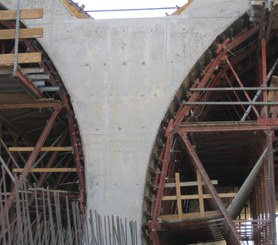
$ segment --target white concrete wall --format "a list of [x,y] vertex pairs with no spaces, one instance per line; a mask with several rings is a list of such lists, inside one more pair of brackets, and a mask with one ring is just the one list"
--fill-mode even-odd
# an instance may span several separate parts
[[[58,70],[70,95],[77,119],[80,127],[84,148],[86,167],[86,177],[88,200],[88,207],[94,209],[103,214],[112,214],[137,220],[140,227],[141,215],[141,207],[145,182],[145,178],[149,157],[158,128],[170,102],[182,81],[194,64],[216,37],[248,9],[248,0],[195,0],[191,6],[180,16],[171,16],[159,18],[104,20],[79,20],[71,16],[58,0],[21,0],[22,6],[27,7],[43,7],[45,11],[44,19],[26,22],[30,26],[44,26],[44,37],[40,41]],[[15,8],[15,0],[0,0],[5,5],[9,8]]]

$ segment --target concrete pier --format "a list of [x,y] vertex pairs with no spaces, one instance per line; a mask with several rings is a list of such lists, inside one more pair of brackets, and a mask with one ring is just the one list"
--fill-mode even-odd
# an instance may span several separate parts
[[[81,133],[85,157],[87,198],[87,207],[106,215],[112,214],[132,220],[136,220],[140,231],[143,196],[146,172],[151,151],[161,121],[170,103],[182,82],[192,67],[217,36],[249,9],[249,0],[196,0],[179,16],[171,16],[156,18],[101,20],[85,19],[78,19],[69,12],[59,0],[21,0],[21,8],[44,8],[44,20],[33,20],[25,23],[30,27],[42,26],[44,30],[44,37],[39,41],[56,67],[70,96]],[[10,9],[15,9],[15,0],[0,0],[0,3]]]

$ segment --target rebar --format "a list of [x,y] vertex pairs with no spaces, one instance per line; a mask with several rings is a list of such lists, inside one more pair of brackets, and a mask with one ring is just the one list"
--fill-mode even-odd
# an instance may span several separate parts
[[[129,221],[126,219],[122,219],[113,215],[109,216],[105,216],[99,215],[95,210],[93,216],[91,210],[81,210],[79,202],[70,200],[68,197],[61,196],[64,192],[53,191],[49,189],[39,188],[35,185],[28,189],[26,181],[20,184],[15,184],[16,187],[15,198],[9,214],[4,204],[8,201],[8,195],[6,187],[6,180],[7,172],[2,165],[2,173],[0,177],[0,244],[5,244],[9,245],[13,244],[26,245],[24,244],[49,245],[47,244],[61,245],[65,244],[70,245],[80,244],[89,245],[137,245],[137,225],[135,221]],[[33,205],[29,205],[28,199],[33,195],[35,200]],[[15,176],[15,182],[18,183],[19,179]]]

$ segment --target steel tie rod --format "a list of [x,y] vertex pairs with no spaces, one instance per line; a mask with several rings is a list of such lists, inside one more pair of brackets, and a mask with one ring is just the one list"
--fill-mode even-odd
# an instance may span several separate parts
[[219,105],[219,106],[224,105],[222,106],[229,105],[265,105],[274,106],[278,106],[278,101],[272,102],[251,102],[245,101],[241,102],[235,101],[229,102],[231,101],[194,101],[190,102],[186,101],[183,101],[183,104],[186,105]]
[[[274,64],[268,74],[266,78],[266,84],[269,81],[272,76],[272,75],[274,72],[278,64],[278,58],[277,58]],[[251,110],[251,104],[247,109],[242,118],[241,117],[241,121],[245,121]],[[256,102],[260,96],[262,91],[263,90],[258,90],[258,91],[254,97],[252,101],[252,102]],[[264,87],[262,86],[261,86],[262,88]]]
[[209,87],[211,88],[191,88],[190,91],[198,92],[207,91],[249,91],[266,90],[271,90],[278,91],[278,87],[243,87],[245,88],[239,87],[232,87],[234,88],[228,87],[213,87],[215,88]]

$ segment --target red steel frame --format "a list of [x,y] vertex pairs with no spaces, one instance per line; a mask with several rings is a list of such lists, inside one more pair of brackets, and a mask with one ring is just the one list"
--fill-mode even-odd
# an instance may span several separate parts
[[[86,193],[85,179],[81,165],[80,151],[79,150],[82,146],[78,147],[77,138],[77,134],[75,125],[76,123],[73,115],[73,110],[70,105],[70,103],[65,92],[61,90],[60,89],[59,94],[62,100],[62,102],[66,109],[68,114],[68,122],[71,138],[71,139],[73,146],[74,156],[74,160],[76,165],[79,183],[79,191],[80,207],[83,211],[86,200],[86,198],[85,191]],[[47,62],[42,62],[40,65],[45,71],[49,75],[50,79],[49,79],[53,86],[58,85],[59,81],[57,77],[55,77],[52,68],[47,65]],[[26,45],[30,51],[34,52],[39,50],[32,42],[28,41],[27,40]]]
[[44,129],[41,134],[36,144],[34,149],[30,155],[28,159],[18,180],[12,190],[5,205],[5,209],[10,210],[11,207],[16,194],[16,190],[18,186],[21,186],[24,182],[30,171],[37,157],[40,152],[41,148],[44,144],[51,130],[54,125],[57,118],[59,114],[62,109],[61,105],[60,107],[56,108],[47,122]]
[[[45,167],[48,168],[52,167],[52,166],[57,158],[58,152],[53,152],[50,157]],[[42,173],[36,185],[37,188],[41,188],[45,182],[46,178],[47,180],[48,173]],[[62,145],[65,140],[65,136],[67,135],[64,135],[60,140],[57,145],[58,146],[62,146]],[[33,193],[29,199],[29,203],[30,205],[33,201],[35,196],[35,193]]]
[[213,200],[214,200],[218,208],[222,214],[226,222],[227,227],[228,227],[231,232],[230,240],[228,242],[232,244],[240,244],[240,241],[235,227],[225,207],[210,179],[205,169],[200,160],[196,151],[188,138],[186,134],[182,133],[184,134],[180,134],[180,135],[184,142],[186,147],[186,150],[193,161],[192,161],[195,167],[200,173],[208,189],[210,194],[213,196]]
[[[81,163],[80,150],[82,146],[78,146],[77,139],[77,134],[75,125],[76,123],[73,115],[73,111],[69,103],[69,100],[66,94],[63,90],[59,90],[58,92],[62,101],[48,100],[43,100],[42,94],[24,74],[18,70],[16,72],[16,78],[23,87],[35,98],[38,100],[33,100],[29,103],[24,102],[24,103],[19,102],[17,103],[1,104],[0,109],[20,109],[47,108],[51,108],[55,109],[55,110],[47,123],[45,128],[40,137],[34,150],[31,154],[27,162],[28,166],[25,166],[20,178],[19,181],[22,183],[29,173],[32,165],[38,155],[40,147],[42,147],[43,143],[40,139],[47,136],[50,132],[46,132],[47,129],[51,130],[60,111],[65,107],[69,115],[68,120],[68,124],[70,132],[71,139],[73,146],[74,160],[76,165],[78,178],[79,182],[79,193],[80,207],[83,211],[86,200],[85,190],[85,180]],[[55,72],[50,61],[45,57],[47,56],[44,52],[44,61],[39,64],[43,69],[45,73],[49,75],[49,82],[54,86],[60,85],[60,81]],[[33,40],[25,40],[24,42],[27,48],[31,52],[39,51],[43,52]],[[6,208],[10,209],[12,202],[14,198],[15,188],[14,188],[9,198]],[[15,29],[15,23],[12,21],[6,21],[2,23],[9,28]],[[43,185],[46,178],[46,174],[42,174],[39,180],[39,185]],[[56,153],[54,152],[46,166],[51,166],[55,158]],[[64,174],[60,174],[59,181],[60,181]],[[58,181],[54,186],[58,186]],[[28,201],[32,201],[32,197],[31,199]]]
[[68,104],[67,103],[68,118],[68,122],[71,138],[74,154],[74,159],[77,170],[77,172],[79,183],[79,187],[80,203],[80,207],[82,211],[84,209],[85,201],[85,183],[83,173],[81,166],[81,162],[77,138],[74,121],[73,114]]
[[[261,212],[266,213],[266,207],[270,223],[269,230],[263,244],[275,244],[276,240],[275,227],[275,191],[274,170],[272,140],[273,132],[278,126],[277,119],[269,119],[266,112],[263,119],[254,105],[253,110],[258,120],[252,125],[241,125],[237,124],[219,125],[208,125],[206,126],[196,125],[196,127],[188,127],[182,123],[189,115],[191,107],[183,104],[178,109],[175,119],[170,120],[165,134],[166,138],[166,143],[163,147],[160,158],[162,161],[161,171],[157,171],[155,178],[155,183],[158,183],[156,198],[152,206],[152,219],[149,225],[150,238],[154,245],[158,245],[159,241],[157,232],[160,226],[158,221],[162,202],[162,197],[164,192],[165,180],[167,173],[171,156],[171,147],[173,140],[176,135],[180,135],[185,144],[185,148],[193,160],[194,167],[199,170],[204,181],[218,208],[221,212],[224,218],[226,225],[226,232],[230,232],[230,244],[240,244],[240,240],[239,235],[229,215],[210,180],[200,160],[196,151],[187,137],[187,133],[198,132],[229,131],[252,131],[260,130],[268,132],[266,137],[268,149],[267,174],[264,170],[261,174],[265,180],[260,184],[259,180],[256,182],[253,193],[256,198],[261,198],[258,194],[257,186],[261,186],[265,191],[265,196],[258,204],[255,213]],[[245,31],[236,36],[233,41],[226,39],[223,43],[219,45],[216,51],[217,57],[208,64],[203,71],[204,75],[201,79],[194,82],[191,88],[203,88],[209,85],[212,87],[216,86],[222,76],[227,78],[226,72],[230,70],[234,76],[240,87],[244,87],[234,67],[234,65],[252,52],[256,51],[256,45],[251,45],[250,52],[245,52],[239,57],[235,57],[231,63],[228,57],[227,51],[231,50],[237,47],[254,35],[261,29],[261,25],[257,25],[247,31]],[[261,57],[262,85],[267,88],[266,41],[265,37],[260,35],[261,41]],[[196,91],[191,93],[188,101],[194,103],[201,93]],[[263,91],[263,101],[267,103],[267,90]],[[215,73],[224,62],[225,60],[224,68],[215,75]],[[252,101],[250,97],[245,91],[245,95],[248,101]],[[257,219],[262,218],[258,214]]]

